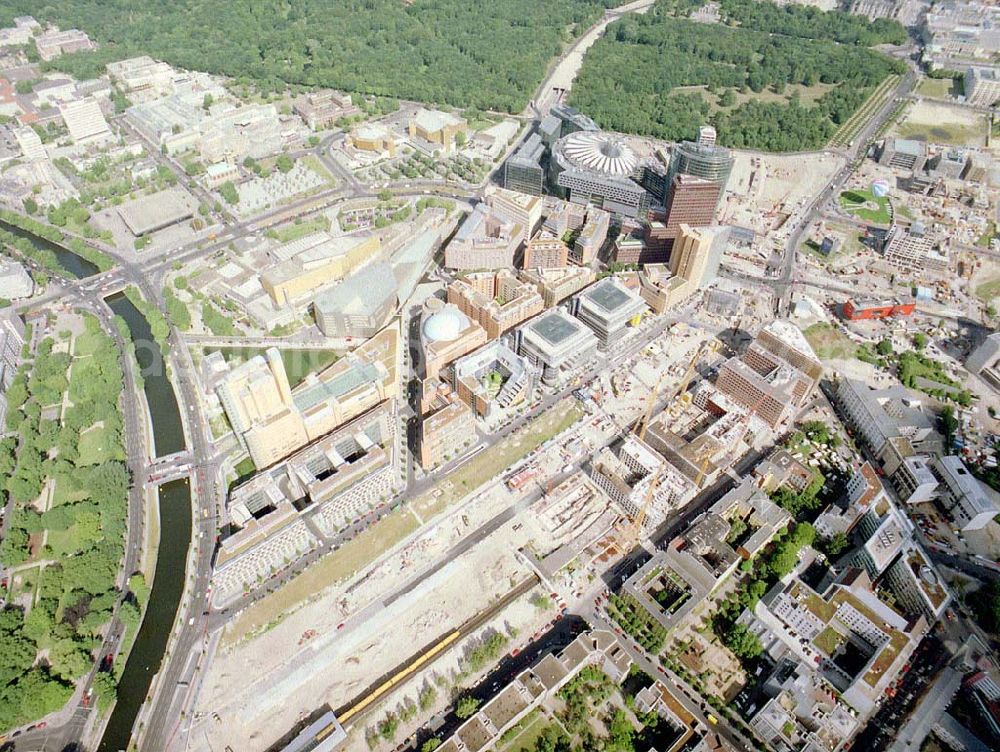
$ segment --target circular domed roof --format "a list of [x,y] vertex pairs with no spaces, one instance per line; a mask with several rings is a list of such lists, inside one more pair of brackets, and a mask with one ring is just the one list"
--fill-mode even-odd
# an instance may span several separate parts
[[571,161],[581,167],[611,175],[630,176],[638,164],[635,154],[624,141],[603,132],[587,131],[578,131],[567,136],[561,145],[563,154]]
[[469,319],[456,306],[448,305],[423,320],[422,331],[424,336],[429,342],[454,341],[470,324]]

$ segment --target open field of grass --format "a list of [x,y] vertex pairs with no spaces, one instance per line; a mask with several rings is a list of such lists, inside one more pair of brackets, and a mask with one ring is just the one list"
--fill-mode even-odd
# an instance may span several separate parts
[[90,356],[100,347],[102,340],[100,334],[88,328],[76,336],[74,343],[74,355],[79,358]]
[[409,509],[403,508],[389,514],[334,552],[322,558],[281,588],[246,609],[222,638],[224,645],[236,644],[249,633],[272,627],[301,605],[328,587],[348,577],[371,562],[416,530],[419,526],[417,519]]
[[151,586],[153,582],[160,538],[160,525],[159,508],[155,494],[152,503],[147,502],[145,521],[145,532],[142,550],[142,555],[139,563],[140,569],[144,576],[147,584]]
[[833,655],[839,645],[846,639],[836,631],[830,627],[826,627],[814,640],[814,645],[825,652],[829,655]]
[[898,129],[901,137],[911,139],[922,140],[934,143],[963,146],[970,145],[978,145],[982,143],[985,128],[951,123],[941,123],[933,124],[913,122],[903,122]]
[[86,465],[94,465],[113,460],[124,460],[125,456],[119,442],[116,441],[117,435],[111,428],[102,424],[96,425],[81,433],[78,447],[79,459],[77,464]]
[[301,158],[302,163],[308,168],[315,173],[330,186],[336,184],[336,179],[318,157],[313,154],[308,154]]
[[78,489],[73,484],[70,476],[60,474],[55,477],[55,489],[52,497],[51,506],[54,507],[63,504],[71,503],[89,498],[89,493],[85,490]]
[[996,277],[977,286],[975,290],[975,295],[980,299],[987,302],[992,300],[1000,295],[1000,277]]
[[916,93],[921,96],[944,99],[955,93],[954,80],[949,78],[938,79],[932,78],[922,78],[916,88]]
[[824,360],[833,359],[849,359],[855,356],[856,346],[836,327],[827,323],[817,323],[807,328],[804,332],[806,338],[816,353],[818,357]]
[[984,146],[986,137],[988,120],[983,114],[942,101],[924,100],[919,102],[911,103],[902,119],[893,130],[894,134],[904,138],[926,141],[932,143],[961,146]]
[[268,234],[281,243],[287,243],[317,232],[325,231],[329,229],[329,223],[327,219],[321,215],[310,220],[302,222],[298,224],[294,223],[282,226],[281,228],[270,230]]
[[537,712],[528,718],[529,723],[521,728],[521,732],[505,743],[502,740],[497,749],[501,752],[532,752],[535,748],[538,739],[549,723],[545,716]]
[[413,502],[414,509],[425,522],[435,516],[479,486],[495,477],[540,445],[568,428],[584,414],[575,399],[564,399],[512,435],[476,456],[436,486],[440,493],[435,499],[433,490],[424,494]]
[[870,190],[849,190],[841,193],[839,199],[841,206],[849,213],[866,222],[885,225],[889,224],[892,218],[890,211],[889,199],[885,197],[875,197]]
[[[308,374],[320,371],[336,362],[340,358],[340,353],[330,350],[281,349],[280,351],[289,382],[293,387],[300,383]],[[204,349],[205,354],[215,351],[221,352],[225,360],[231,364],[236,364],[245,362],[253,357],[264,353],[264,348],[250,348],[216,347],[212,346]]]

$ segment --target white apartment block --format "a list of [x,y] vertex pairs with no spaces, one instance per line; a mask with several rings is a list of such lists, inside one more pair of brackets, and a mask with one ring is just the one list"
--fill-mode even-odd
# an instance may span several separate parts
[[87,146],[93,144],[103,144],[115,139],[97,101],[93,99],[81,99],[60,106],[60,111],[71,137],[77,146]]
[[1000,98],[1000,70],[993,67],[970,67],[966,72],[964,78],[964,90],[967,104],[988,108],[993,106]]
[[935,460],[934,469],[941,482],[939,493],[939,500],[952,517],[957,527],[965,531],[982,529],[1000,511],[995,504],[990,489],[973,476],[960,458],[955,456],[945,456]]

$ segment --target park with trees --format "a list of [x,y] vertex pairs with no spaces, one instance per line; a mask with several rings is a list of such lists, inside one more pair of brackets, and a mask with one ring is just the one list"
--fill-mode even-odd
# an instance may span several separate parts
[[47,64],[86,79],[103,73],[106,62],[146,54],[180,67],[224,75],[253,84],[264,91],[284,91],[288,86],[331,87],[353,92],[455,106],[519,112],[526,106],[550,62],[565,46],[599,19],[606,8],[619,4],[616,0],[549,0],[543,4],[529,0],[438,0],[432,3],[404,3],[393,0],[346,0],[333,4],[319,0],[305,0],[292,4],[271,0],[253,3],[252,10],[240,3],[210,3],[182,0],[165,4],[151,0],[52,0],[41,9],[34,0],[13,0],[5,4],[5,24],[15,16],[33,13],[43,22],[84,29],[101,44],[99,50],[63,56]]
[[887,76],[904,71],[903,64],[869,48],[873,45],[905,41],[905,30],[894,21],[875,22],[842,12],[823,12],[811,7],[742,0],[722,0],[722,24],[696,23],[685,18],[695,4],[662,0],[645,15],[629,15],[614,23],[588,52],[570,95],[570,102],[607,129],[670,140],[694,139],[699,126],[711,122],[717,129],[719,142],[730,147],[778,151],[810,150],[822,147]]
[[751,666],[764,650],[758,637],[743,624],[737,621],[745,609],[752,610],[767,590],[795,568],[802,549],[813,544],[816,538],[815,528],[809,523],[801,523],[779,534],[768,549],[751,560],[744,562],[741,567],[746,573],[739,586],[721,605],[712,620],[712,629],[725,645],[747,666]]
[[[122,438],[122,419],[118,404],[123,382],[118,350],[94,317],[85,316],[82,332],[75,336],[68,332],[42,340],[34,357],[22,366],[8,392],[7,437],[0,441],[0,473],[6,480],[1,492],[15,503],[8,534],[0,544],[0,561],[15,570],[5,594],[8,605],[0,613],[0,731],[28,723],[62,707],[72,694],[75,681],[91,670],[106,627],[117,605],[128,635],[134,636],[147,590],[140,576],[133,578],[134,588],[124,593],[115,585],[124,550],[129,479]],[[115,676],[107,675],[94,682],[98,705],[106,708],[114,698]]]

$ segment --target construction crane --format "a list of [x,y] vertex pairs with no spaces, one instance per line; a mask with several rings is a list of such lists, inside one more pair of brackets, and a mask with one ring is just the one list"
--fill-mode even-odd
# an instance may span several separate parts
[[627,551],[632,549],[639,541],[644,523],[648,515],[648,510],[651,505],[655,491],[659,484],[661,477],[657,475],[652,478],[641,506],[631,523],[625,530],[624,534],[620,540],[623,545],[623,549]]
[[[662,477],[657,475],[651,480],[641,507],[629,526],[625,530],[619,542],[629,550],[637,544],[657,487]],[[719,346],[718,340],[713,339],[703,343],[693,355],[682,378],[673,391],[667,401],[667,405],[672,404],[679,396],[685,392],[693,377],[697,363],[706,351],[715,352]],[[644,441],[653,408],[667,374],[663,374],[649,396],[643,413],[634,425],[633,430],[640,440]]]
[[[714,352],[718,346],[718,341],[713,339],[702,344],[692,357],[682,378],[667,401],[667,405],[672,404],[675,399],[685,392],[693,377],[697,363],[706,349]],[[660,378],[655,387],[650,393],[643,413],[636,422],[633,431],[640,440],[644,441],[649,422],[663,383],[666,379],[666,372]]]
[[644,441],[650,418],[661,388],[667,377],[666,371],[659,379],[657,383],[648,396],[646,405],[643,412],[637,420],[633,428],[633,432],[637,435],[639,439]]
[[697,488],[701,488],[703,480],[706,474],[711,458],[710,456],[705,456],[702,461],[700,466],[699,471],[694,483]]
[[[742,419],[742,429],[737,440],[733,442],[733,446],[737,446],[745,439],[750,427],[750,421],[764,401],[765,397],[762,396],[753,406],[748,409],[745,415]],[[695,480],[695,485],[700,488],[707,471],[710,460],[710,456],[706,454],[702,459],[698,474]]]

